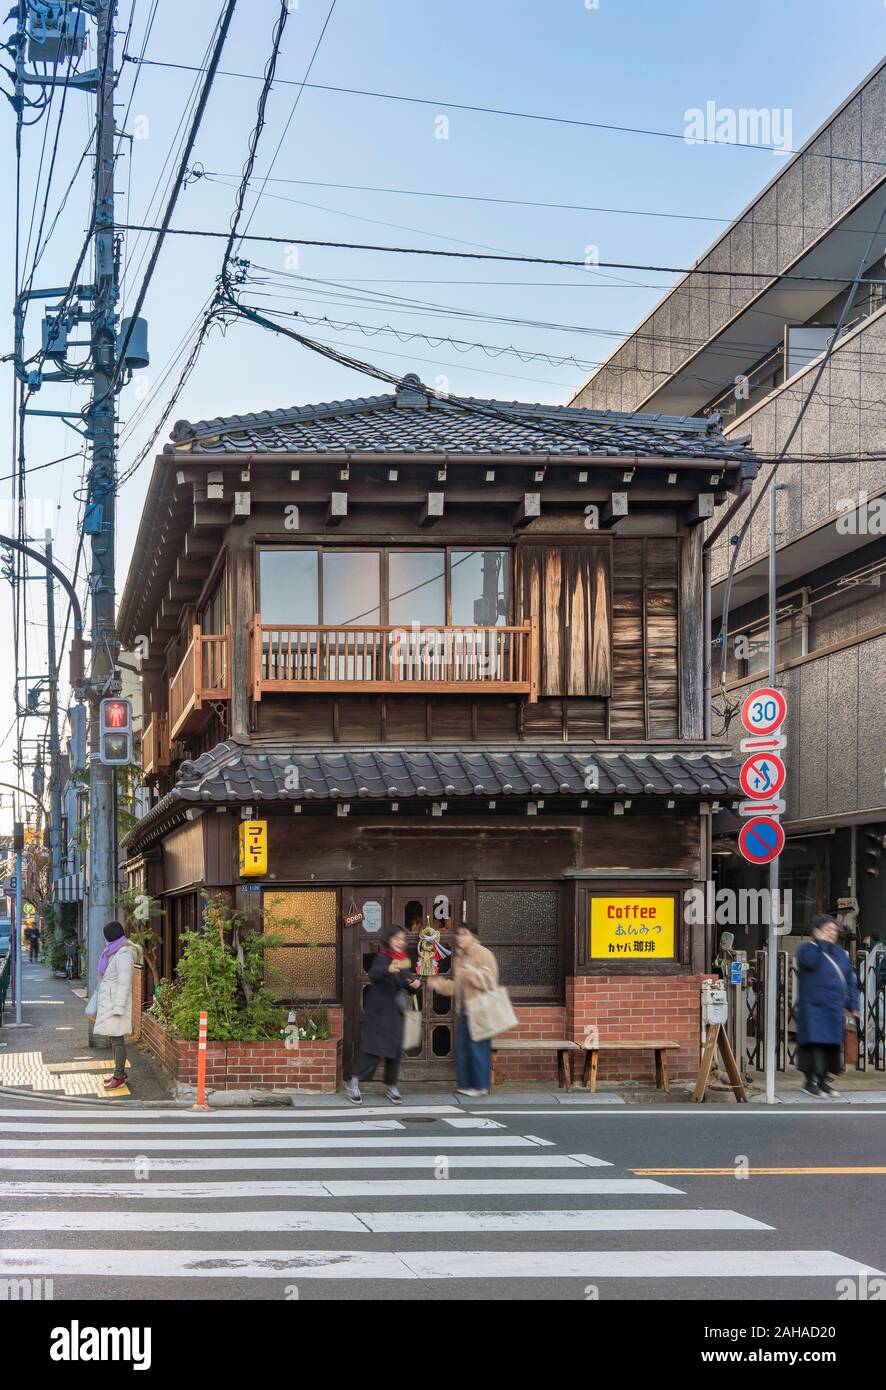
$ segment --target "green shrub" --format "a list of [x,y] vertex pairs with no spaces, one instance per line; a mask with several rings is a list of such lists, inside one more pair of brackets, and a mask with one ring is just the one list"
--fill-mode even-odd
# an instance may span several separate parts
[[159,987],[150,1011],[178,1039],[197,1040],[200,1012],[207,1012],[208,1038],[214,1042],[279,1040],[286,1015],[263,982],[265,950],[279,943],[277,938],[245,929],[242,915],[232,910],[224,898],[208,896],[204,910],[202,931],[188,931],[180,938],[183,950],[176,969],[175,981],[164,981]]

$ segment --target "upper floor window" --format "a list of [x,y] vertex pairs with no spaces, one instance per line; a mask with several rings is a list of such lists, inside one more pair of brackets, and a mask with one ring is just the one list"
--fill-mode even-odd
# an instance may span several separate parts
[[338,547],[305,549],[291,548],[263,548],[259,551],[257,608],[265,626],[300,624],[331,626],[502,626],[508,623],[511,604],[510,557],[508,550],[406,549],[346,550]]

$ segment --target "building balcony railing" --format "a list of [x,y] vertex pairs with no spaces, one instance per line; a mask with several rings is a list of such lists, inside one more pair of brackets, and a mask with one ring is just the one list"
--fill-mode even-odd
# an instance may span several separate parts
[[143,730],[141,744],[143,772],[145,776],[154,774],[170,765],[171,757],[170,743],[168,731],[168,717],[165,713],[159,714],[155,712],[148,719]]
[[537,698],[538,644],[536,620],[517,626],[486,627],[468,626],[341,626],[288,624],[265,625],[257,614],[250,627],[250,687],[254,701],[272,692],[336,693],[340,692],[498,694],[525,695],[533,703]]
[[198,731],[210,719],[213,702],[229,700],[231,696],[231,662],[230,658],[231,630],[228,626],[223,634],[203,634],[199,625],[194,625],[191,640],[181,664],[169,683],[169,739],[173,740],[182,735]]

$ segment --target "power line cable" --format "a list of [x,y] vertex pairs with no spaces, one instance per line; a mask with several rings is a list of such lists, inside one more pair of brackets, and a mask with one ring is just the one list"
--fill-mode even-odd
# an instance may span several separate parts
[[[709,139],[705,137],[687,137],[687,133],[570,118],[528,111],[410,96],[404,94],[326,84],[303,83],[311,90],[363,97],[379,100],[469,112],[581,128],[667,139],[691,146],[708,145],[751,149],[786,156],[804,154],[808,157],[835,162],[859,163],[858,157],[783,147],[750,141]],[[148,60],[150,65],[174,70],[195,71],[190,65],[158,60]],[[261,80],[257,74],[222,70],[220,76],[254,81]],[[879,166],[885,165],[886,161],[867,161]],[[290,78],[289,85],[295,85]]]
[[188,162],[202,122],[215,76],[238,0],[227,0],[217,32],[216,39],[202,89],[194,114],[161,224],[142,282],[131,311],[128,328],[120,345],[115,371],[108,389],[109,393],[113,391],[124,367],[127,349],[131,340],[137,319],[143,306],[167,233],[184,180]]
[[[366,243],[354,243],[321,239],[243,233],[238,236],[239,241],[253,241],[291,246],[306,246],[336,249],[368,251],[402,255],[414,255],[486,261],[501,261],[520,264],[538,264],[588,269],[584,260],[514,254],[459,251],[436,248],[423,248]],[[593,268],[600,267],[633,270],[666,274],[726,277],[740,279],[765,279],[772,282],[820,283],[838,285],[856,283],[848,276],[805,275],[787,272],[715,270],[698,267],[683,267],[603,260],[593,262]],[[229,238],[228,233],[208,229],[170,228],[166,234],[188,237]],[[120,230],[157,232],[159,227],[142,224],[122,224]],[[871,285],[886,285],[886,280],[870,278],[864,282]]]

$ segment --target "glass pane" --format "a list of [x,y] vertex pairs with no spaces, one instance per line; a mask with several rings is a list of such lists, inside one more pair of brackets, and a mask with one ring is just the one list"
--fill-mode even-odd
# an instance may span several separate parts
[[441,551],[415,553],[394,552],[389,555],[389,592],[388,621],[390,625],[408,626],[414,623],[432,626],[445,625],[445,554]]
[[288,943],[310,945],[315,943],[336,945],[337,939],[337,894],[332,891],[266,891],[263,896],[264,920],[264,931],[281,937]]
[[258,607],[264,625],[296,623],[315,624],[319,622],[318,599],[318,553],[314,550],[289,549],[276,551],[262,550],[259,557],[259,584]]
[[351,625],[380,625],[380,555],[376,552],[347,552],[331,551],[323,553],[323,624],[332,626]]
[[555,891],[531,891],[480,891],[478,906],[478,917],[483,942],[488,943],[532,942],[543,943],[558,943],[560,939],[559,894]]
[[554,946],[520,946],[496,947],[494,952],[499,966],[501,982],[507,986],[542,989],[559,986],[559,948]]
[[323,946],[287,947],[272,948],[266,952],[266,983],[269,990],[279,998],[296,1000],[307,997],[331,1000],[336,997],[337,982],[336,973],[336,952],[333,947]]
[[508,588],[509,552],[505,550],[453,552],[450,559],[452,625],[503,626],[508,624]]
[[433,1028],[431,1040],[432,1052],[435,1057],[448,1057],[452,1051],[452,1036],[450,1027],[440,1025]]

